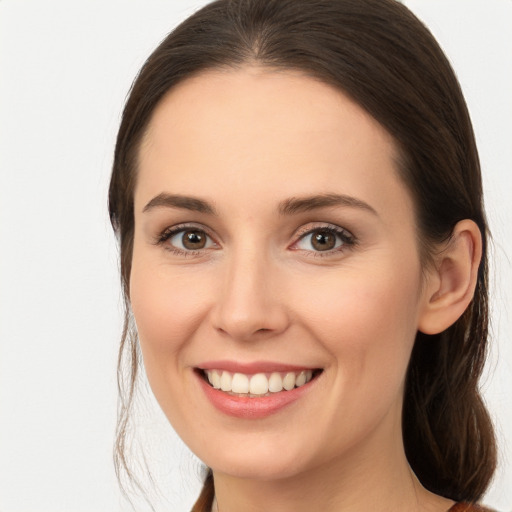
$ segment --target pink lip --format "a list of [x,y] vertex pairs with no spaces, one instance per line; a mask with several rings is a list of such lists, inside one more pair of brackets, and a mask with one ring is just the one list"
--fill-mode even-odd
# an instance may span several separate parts
[[224,370],[233,373],[243,373],[247,375],[252,375],[257,373],[288,372],[294,371],[296,372],[310,369],[313,370],[316,368],[311,367],[292,365],[269,361],[259,361],[248,363],[244,363],[225,360],[220,360],[216,361],[209,361],[198,365],[198,368],[205,370]]
[[200,385],[206,396],[216,409],[225,414],[234,417],[245,419],[261,419],[276,413],[296,401],[309,391],[318,379],[314,379],[304,385],[289,391],[284,391],[272,393],[268,396],[251,398],[252,397],[245,397],[233,396],[214,388],[206,382],[200,372],[195,372]]

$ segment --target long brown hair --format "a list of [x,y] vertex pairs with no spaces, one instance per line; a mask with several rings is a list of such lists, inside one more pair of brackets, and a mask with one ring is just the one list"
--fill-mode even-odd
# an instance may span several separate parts
[[[476,501],[487,488],[496,465],[496,448],[492,425],[479,393],[478,382],[484,363],[488,336],[487,227],[483,206],[480,165],[470,118],[459,84],[447,59],[428,29],[404,6],[394,0],[218,0],[201,9],[177,27],[149,57],[134,83],[125,107],[117,140],[109,197],[110,216],[121,246],[121,277],[126,300],[125,326],[121,342],[118,371],[121,395],[116,450],[117,467],[130,473],[124,442],[140,359],[136,334],[132,328],[129,305],[129,283],[134,227],[133,196],[137,175],[137,156],[139,144],[153,112],[165,93],[178,83],[207,69],[225,67],[237,68],[250,64],[272,68],[298,70],[340,89],[374,117],[393,136],[401,154],[399,173],[414,199],[423,264],[428,264],[434,244],[448,238],[457,222],[465,218],[475,220],[482,234],[484,248],[474,298],[464,315],[451,327],[439,335],[417,334],[407,376],[403,412],[403,434],[406,453],[412,469],[427,489],[457,501]],[[213,495],[212,475],[206,479],[202,504],[197,503],[195,510],[207,510]],[[126,359],[128,363],[128,376],[122,370]]]

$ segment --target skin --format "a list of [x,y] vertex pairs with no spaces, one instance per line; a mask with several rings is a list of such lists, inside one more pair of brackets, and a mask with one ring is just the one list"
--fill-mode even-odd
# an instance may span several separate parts
[[[412,198],[396,172],[396,146],[385,130],[370,116],[338,90],[299,73],[246,66],[238,70],[205,72],[174,87],[156,108],[140,149],[138,178],[135,194],[135,232],[130,295],[149,383],[166,416],[187,445],[214,471],[216,495],[221,512],[243,511],[447,511],[453,503],[425,490],[410,471],[403,449],[401,426],[402,400],[406,370],[417,329],[433,332],[453,323],[471,299],[479,257],[478,234],[470,220],[458,224],[453,241],[432,270],[421,268]],[[204,361],[224,359],[245,362],[267,360],[324,369],[309,390],[297,401],[269,417],[254,420],[229,417],[213,407],[198,384],[194,369]],[[284,215],[277,210],[281,202],[314,194],[344,194],[366,203],[372,210],[352,205],[335,205]],[[208,234],[208,244],[200,251],[172,250],[182,237],[156,243],[164,229],[187,222]],[[305,231],[334,225],[349,231],[356,244],[337,242],[341,250],[317,251]],[[161,193],[191,196],[211,203],[217,214],[161,205],[144,211],[145,206]]]

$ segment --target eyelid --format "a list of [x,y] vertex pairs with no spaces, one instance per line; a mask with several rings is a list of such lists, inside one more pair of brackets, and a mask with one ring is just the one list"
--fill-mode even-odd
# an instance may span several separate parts
[[[219,244],[206,226],[196,223],[181,223],[175,225],[169,226],[158,233],[154,238],[153,244],[158,245],[165,245],[165,249],[177,254],[191,256],[213,249],[218,248]],[[213,243],[216,247],[211,247],[198,249],[184,250],[178,247],[166,243],[171,238],[181,232],[196,230],[204,233]]]
[[[318,222],[316,223],[310,223],[300,228],[295,235],[296,239],[290,247],[290,249],[300,251],[314,255],[315,257],[330,256],[343,252],[357,245],[358,241],[356,237],[347,229],[335,224]],[[319,251],[303,249],[299,249],[296,245],[306,237],[318,231],[322,231],[323,230],[333,233],[342,239],[342,244],[335,248],[323,251]]]
[[[326,222],[312,222],[298,228],[294,236],[295,240],[289,247],[289,249],[311,254],[315,256],[330,256],[347,250],[358,244],[357,238],[348,230],[338,225]],[[154,237],[154,245],[162,245],[167,250],[176,254],[188,256],[198,255],[213,249],[218,249],[220,245],[212,234],[210,229],[200,223],[186,222],[166,227]],[[335,248],[323,251],[319,251],[297,248],[296,245],[308,235],[321,230],[329,231],[342,239],[342,244]],[[166,243],[169,239],[178,234],[188,230],[195,230],[203,232],[213,242],[214,246],[205,248],[185,250],[175,246]]]
[[295,235],[298,238],[305,236],[305,235],[315,231],[324,229],[328,231],[330,230],[337,233],[347,234],[346,235],[351,238],[355,238],[353,234],[347,229],[338,225],[332,223],[326,222],[311,222],[307,224],[300,227],[297,231]]

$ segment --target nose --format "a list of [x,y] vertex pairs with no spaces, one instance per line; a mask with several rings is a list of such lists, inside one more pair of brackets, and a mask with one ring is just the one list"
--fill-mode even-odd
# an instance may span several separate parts
[[233,255],[225,264],[225,271],[222,275],[223,279],[212,314],[213,325],[216,330],[238,341],[248,341],[275,336],[285,331],[289,324],[289,317],[286,305],[283,285],[279,270],[273,262],[257,251],[245,250]]

